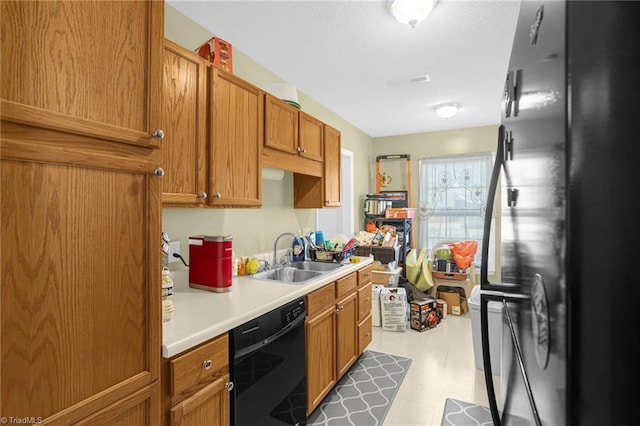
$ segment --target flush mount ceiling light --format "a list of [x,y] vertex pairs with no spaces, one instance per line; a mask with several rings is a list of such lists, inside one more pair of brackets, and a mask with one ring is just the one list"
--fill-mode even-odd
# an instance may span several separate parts
[[437,0],[394,0],[390,7],[390,12],[400,23],[410,25],[413,29],[416,24],[420,22],[426,18],[435,6]]
[[456,114],[460,106],[456,103],[447,103],[441,104],[436,106],[435,109],[436,113],[440,118],[447,119],[451,118],[456,115]]

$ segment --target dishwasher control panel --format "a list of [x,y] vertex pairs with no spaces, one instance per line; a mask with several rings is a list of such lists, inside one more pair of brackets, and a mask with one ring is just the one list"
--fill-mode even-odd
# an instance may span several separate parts
[[282,317],[283,325],[290,323],[300,316],[304,316],[306,312],[305,301],[304,296],[286,305],[282,309]]

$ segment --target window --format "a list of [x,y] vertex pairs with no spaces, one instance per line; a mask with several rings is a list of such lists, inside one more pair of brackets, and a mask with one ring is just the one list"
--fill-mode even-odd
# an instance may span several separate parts
[[[419,210],[420,246],[430,251],[438,241],[447,239],[476,240],[478,244],[475,260],[476,267],[480,267],[482,248],[482,238],[487,195],[493,162],[492,153],[475,153],[471,154],[420,158],[419,166],[420,205]],[[494,254],[490,251],[488,268],[494,270]]]

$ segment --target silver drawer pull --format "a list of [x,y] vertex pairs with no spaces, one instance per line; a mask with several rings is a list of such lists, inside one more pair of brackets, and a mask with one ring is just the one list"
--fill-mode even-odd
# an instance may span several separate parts
[[225,384],[225,388],[229,391],[233,390],[234,386],[234,383],[232,382],[228,382]]
[[203,361],[202,365],[204,369],[209,370],[212,366],[213,364],[211,360],[207,360]]

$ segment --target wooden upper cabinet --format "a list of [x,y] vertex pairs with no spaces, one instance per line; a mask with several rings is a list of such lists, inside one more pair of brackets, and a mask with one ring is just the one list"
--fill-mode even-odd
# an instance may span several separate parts
[[339,131],[325,124],[323,129],[324,141],[324,150],[323,173],[322,177],[311,176],[301,173],[294,174],[294,208],[313,208],[336,207],[341,206],[341,197],[342,193],[341,182],[341,135]]
[[265,130],[264,143],[265,147],[271,148],[288,154],[297,155],[299,150],[298,137],[298,109],[292,106],[268,93],[265,96]]
[[323,145],[322,134],[322,123],[279,98],[267,93],[265,97],[265,115],[263,165],[289,171],[318,177],[322,176]]
[[323,161],[324,144],[324,126],[323,122],[301,111],[299,113],[299,136],[300,156],[313,160],[321,162]]
[[325,124],[324,129],[325,153],[324,170],[323,179],[324,177],[325,207],[337,207],[341,206],[341,198],[342,194],[341,181],[341,135],[339,131]]
[[210,70],[209,95],[210,99],[210,153],[209,174],[210,192],[207,203],[212,206],[236,206],[257,207],[261,205],[262,162],[261,157],[264,129],[264,92],[238,77],[212,66]]
[[94,2],[42,1],[38,2],[2,1],[0,5],[2,18],[2,50],[1,72],[4,82],[0,87],[2,116],[7,120],[53,130],[59,130],[86,136],[144,146],[158,146],[161,134],[156,132],[157,138],[152,136],[159,127],[160,110],[152,105],[161,102],[162,90],[162,47],[164,27],[164,2],[152,1],[117,2]]
[[163,84],[164,98],[162,116],[162,127],[166,133],[160,147],[160,162],[166,173],[162,182],[163,194],[162,198],[165,205],[180,206],[201,205],[206,201],[208,189],[206,179],[207,143],[207,115],[206,102],[207,66],[204,59],[168,40],[165,40],[163,60]]

